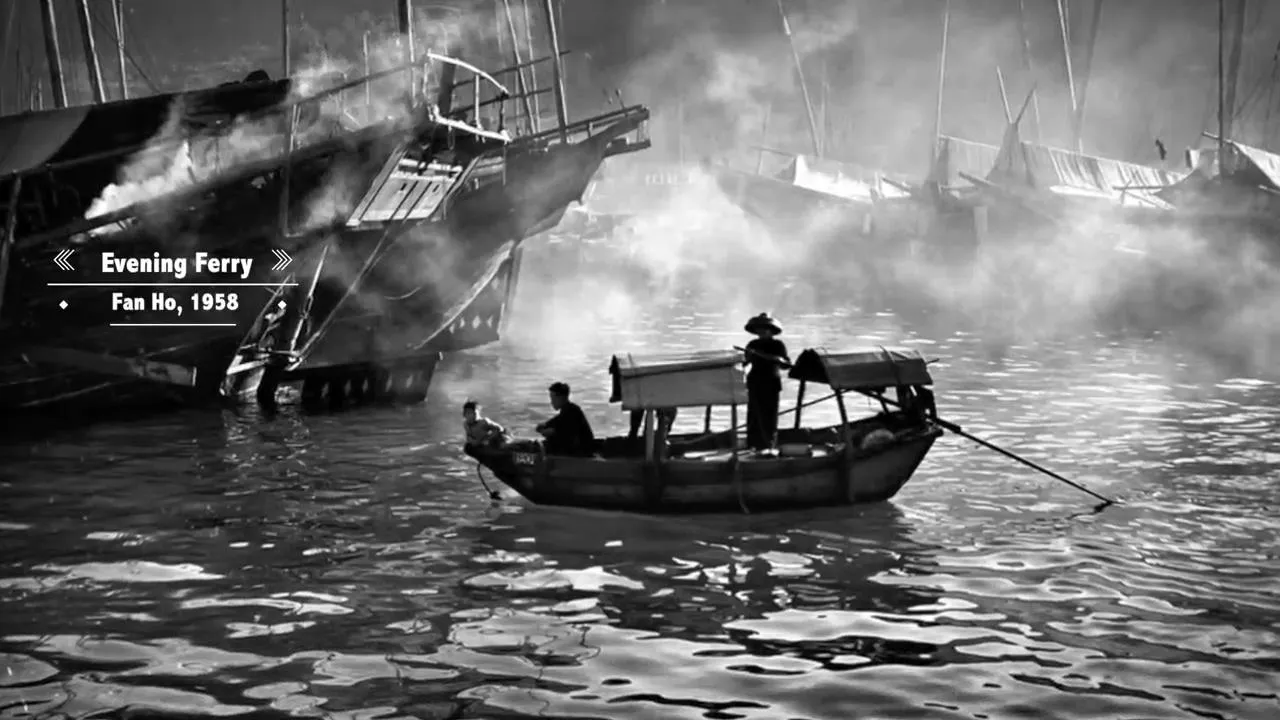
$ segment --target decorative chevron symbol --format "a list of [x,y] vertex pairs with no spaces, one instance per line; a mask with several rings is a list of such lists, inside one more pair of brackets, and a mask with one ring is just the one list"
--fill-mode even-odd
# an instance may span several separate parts
[[62,249],[57,255],[54,260],[55,265],[60,269],[66,271],[74,270],[74,267],[67,261],[75,251],[75,249]]
[[272,267],[272,271],[279,271],[287,267],[292,262],[292,258],[285,252],[279,249],[273,249],[272,251],[278,259],[277,263]]

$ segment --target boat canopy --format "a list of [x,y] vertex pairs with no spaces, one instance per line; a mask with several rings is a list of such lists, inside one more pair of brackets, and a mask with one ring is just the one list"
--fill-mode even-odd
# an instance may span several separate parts
[[821,348],[811,348],[803,351],[794,363],[788,377],[794,379],[825,384],[835,390],[868,390],[899,386],[932,384],[926,361],[917,350],[902,348],[878,348],[836,352]]
[[614,355],[610,367],[612,382],[611,402],[621,402],[623,409],[630,410],[741,404],[747,403],[747,391],[740,367],[743,357],[740,351],[716,350],[639,356],[628,353]]

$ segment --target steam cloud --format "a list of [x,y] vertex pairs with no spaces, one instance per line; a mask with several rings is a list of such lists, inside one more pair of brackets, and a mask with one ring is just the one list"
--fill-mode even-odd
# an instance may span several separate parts
[[[615,351],[629,322],[694,293],[713,299],[727,333],[738,334],[744,317],[768,308],[776,313],[824,312],[878,299],[860,291],[877,279],[888,281],[892,309],[933,316],[930,322],[976,330],[994,348],[1065,338],[1101,345],[1120,331],[1170,337],[1179,351],[1193,349],[1226,372],[1266,373],[1280,356],[1280,331],[1271,319],[1280,303],[1280,278],[1255,237],[1175,223],[1137,224],[1107,209],[1077,208],[1060,224],[1002,237],[998,235],[966,257],[912,255],[885,244],[874,265],[838,248],[864,246],[834,210],[813,213],[784,236],[772,235],[743,213],[710,178],[695,168],[690,182],[646,205],[646,187],[632,184],[627,209],[587,201],[593,211],[629,214],[610,242],[616,250],[586,249],[611,258],[579,270],[563,258],[548,262],[547,280],[521,294],[538,297],[529,324],[514,329],[512,343],[526,352],[545,352],[545,360]],[[715,9],[672,3],[655,8],[635,34],[670,40],[633,69],[622,87],[654,109],[656,153],[671,160],[681,146],[686,163],[713,159],[753,171],[759,144],[809,153],[808,124],[780,20],[760,21],[759,27],[717,32]],[[791,12],[790,25],[811,89],[822,84],[823,66],[845,66],[846,75],[832,78],[827,100],[829,155],[923,180],[936,100],[940,6],[846,9],[811,2],[807,12]],[[1168,40],[1145,35],[1140,61],[1122,61],[1118,39],[1100,39],[1094,62],[1086,140],[1092,133],[1105,154],[1157,166],[1151,138],[1195,138],[1204,93],[1175,87],[1159,93],[1165,103],[1195,105],[1194,120],[1160,120],[1135,110],[1133,97],[1155,98],[1145,79],[1187,63],[1187,42],[1213,44],[1196,22],[1173,18]],[[943,132],[997,145],[1005,128],[993,65],[1002,64],[1013,109],[1032,84],[1023,70],[1016,15],[988,9],[965,14],[954,4]],[[1044,142],[1069,146],[1065,90],[1050,78],[1062,68],[1040,56],[1038,91]],[[1040,50],[1054,46],[1056,26],[1032,15],[1033,41]],[[1108,9],[1107,22],[1143,21],[1141,9]],[[605,172],[625,175],[630,158],[609,160]],[[929,47],[906,61],[889,47]],[[1089,18],[1081,17],[1072,31],[1083,38]],[[1029,111],[1023,137],[1037,133]]]
[[[185,109],[180,95],[170,107],[168,119],[156,136],[121,169],[118,182],[108,185],[84,213],[87,220],[140,203],[148,202],[213,179],[249,164],[282,156],[288,148],[289,112],[273,113],[261,118],[239,118],[228,126],[193,134],[185,133],[181,125]],[[410,112],[410,80],[406,73],[397,73],[356,88],[299,107],[293,142],[296,151],[375,124],[407,120]],[[480,13],[456,13],[443,17],[419,17],[414,32],[415,51],[446,53],[451,49],[474,48],[492,40],[493,29]],[[287,103],[317,94],[363,75],[364,60],[320,53],[311,56],[307,65],[294,74]],[[316,192],[300,214],[305,219],[301,231],[317,228],[349,213],[356,199],[351,177],[332,172],[328,183]],[[371,38],[368,59],[371,72],[377,73],[406,63],[406,45],[398,33],[382,33]],[[434,93],[436,78],[416,74],[423,93]],[[121,222],[92,229],[91,236],[119,231]],[[178,209],[151,207],[149,213],[163,215]]]

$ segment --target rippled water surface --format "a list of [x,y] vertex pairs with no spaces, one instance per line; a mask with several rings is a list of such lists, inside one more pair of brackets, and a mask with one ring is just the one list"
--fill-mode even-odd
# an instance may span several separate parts
[[[508,492],[492,503],[459,448],[461,400],[473,394],[503,423],[525,430],[546,413],[544,384],[567,378],[599,429],[625,430],[625,415],[606,403],[608,352],[646,347],[725,347],[739,340],[739,318],[671,310],[640,317],[611,316],[607,301],[583,312],[593,336],[511,344],[448,360],[426,405],[307,416],[290,408],[264,419],[253,408],[94,428],[0,448],[0,717],[152,717],[515,718],[1280,718],[1280,590],[1276,507],[1280,389],[1262,380],[1207,378],[1153,343],[1096,340],[986,351],[964,334],[913,335],[887,316],[786,317],[790,345],[910,341],[935,356],[940,409],[951,419],[1123,502],[1095,514],[1089,497],[953,436],[946,437],[892,503],[818,512],[664,519],[531,506]],[[806,417],[832,421],[835,409],[818,406]]]

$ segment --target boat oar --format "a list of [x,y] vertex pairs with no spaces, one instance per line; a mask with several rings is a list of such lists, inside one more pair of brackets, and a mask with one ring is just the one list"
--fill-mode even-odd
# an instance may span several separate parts
[[[1005,449],[965,431],[957,424],[935,417],[932,421],[941,427],[1031,468],[1047,476],[1062,482],[1090,495],[1102,501],[1099,510],[1109,505],[1115,504],[1115,501],[1099,494],[1063,476],[1011,451]],[[858,391],[862,394],[902,409],[902,405],[895,400],[865,391]]]

